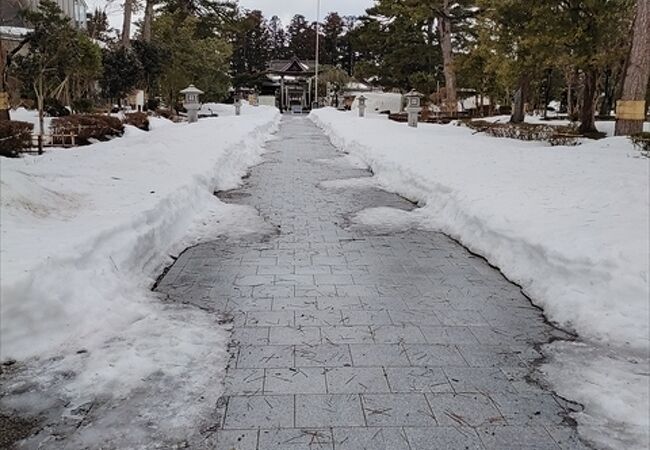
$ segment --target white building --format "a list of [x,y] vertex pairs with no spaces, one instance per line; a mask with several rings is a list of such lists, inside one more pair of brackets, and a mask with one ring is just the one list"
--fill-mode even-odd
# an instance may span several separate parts
[[[24,27],[25,23],[19,15],[19,12],[24,9],[35,9],[41,0],[0,0],[0,26]],[[62,10],[64,14],[70,18],[72,23],[78,28],[85,28],[87,19],[88,7],[85,0],[53,0]]]

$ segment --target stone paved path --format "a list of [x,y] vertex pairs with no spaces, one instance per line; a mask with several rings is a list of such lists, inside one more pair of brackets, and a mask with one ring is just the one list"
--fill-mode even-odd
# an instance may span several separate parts
[[564,334],[550,327],[520,291],[485,262],[442,234],[416,230],[387,232],[348,226],[346,216],[369,207],[385,206],[409,210],[414,206],[398,196],[373,188],[325,189],[318,184],[326,180],[371,176],[368,172],[344,165],[324,135],[305,118],[285,117],[276,140],[269,142],[265,163],[253,169],[243,188],[223,196],[228,201],[255,206],[266,220],[278,227],[278,235],[204,244],[185,251],[157,288],[174,299],[190,302],[211,310],[231,314],[233,321],[233,340],[224,396],[215,425],[219,450],[328,449],[342,450],[517,449],[584,448],[565,414],[574,407],[529,380],[539,355],[534,346]]

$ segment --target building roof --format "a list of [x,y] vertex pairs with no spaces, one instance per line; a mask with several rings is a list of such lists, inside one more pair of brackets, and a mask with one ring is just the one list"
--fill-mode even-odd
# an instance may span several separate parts
[[267,71],[272,74],[278,74],[287,75],[291,74],[296,75],[310,75],[314,73],[315,69],[315,60],[301,60],[295,57],[288,60],[273,60],[268,63],[267,67]]

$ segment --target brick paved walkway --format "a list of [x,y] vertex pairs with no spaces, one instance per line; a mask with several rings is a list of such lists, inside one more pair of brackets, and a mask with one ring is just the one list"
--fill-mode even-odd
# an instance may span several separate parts
[[209,243],[185,251],[157,289],[176,299],[233,316],[233,340],[223,402],[219,406],[217,441],[220,450],[367,449],[371,450],[492,449],[539,449],[584,448],[566,416],[570,405],[529,380],[539,355],[534,345],[565,335],[544,323],[542,316],[517,288],[484,262],[444,235],[411,229],[388,233],[347,226],[346,216],[369,207],[386,206],[409,210],[414,206],[397,196],[372,188],[324,189],[318,183],[326,180],[371,176],[368,172],[337,163],[339,156],[323,134],[305,118],[285,117],[276,140],[269,142],[265,163],[253,169],[243,188],[227,194],[228,201],[252,205],[280,231],[278,235]]

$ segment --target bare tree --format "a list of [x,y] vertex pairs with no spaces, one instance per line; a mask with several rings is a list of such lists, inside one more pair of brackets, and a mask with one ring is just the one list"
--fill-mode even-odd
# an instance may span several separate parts
[[617,117],[615,129],[615,135],[630,135],[642,132],[646,109],[645,100],[647,88],[650,77],[650,0],[637,0],[632,42],[627,68],[623,84],[623,91],[621,101],[617,109]]

